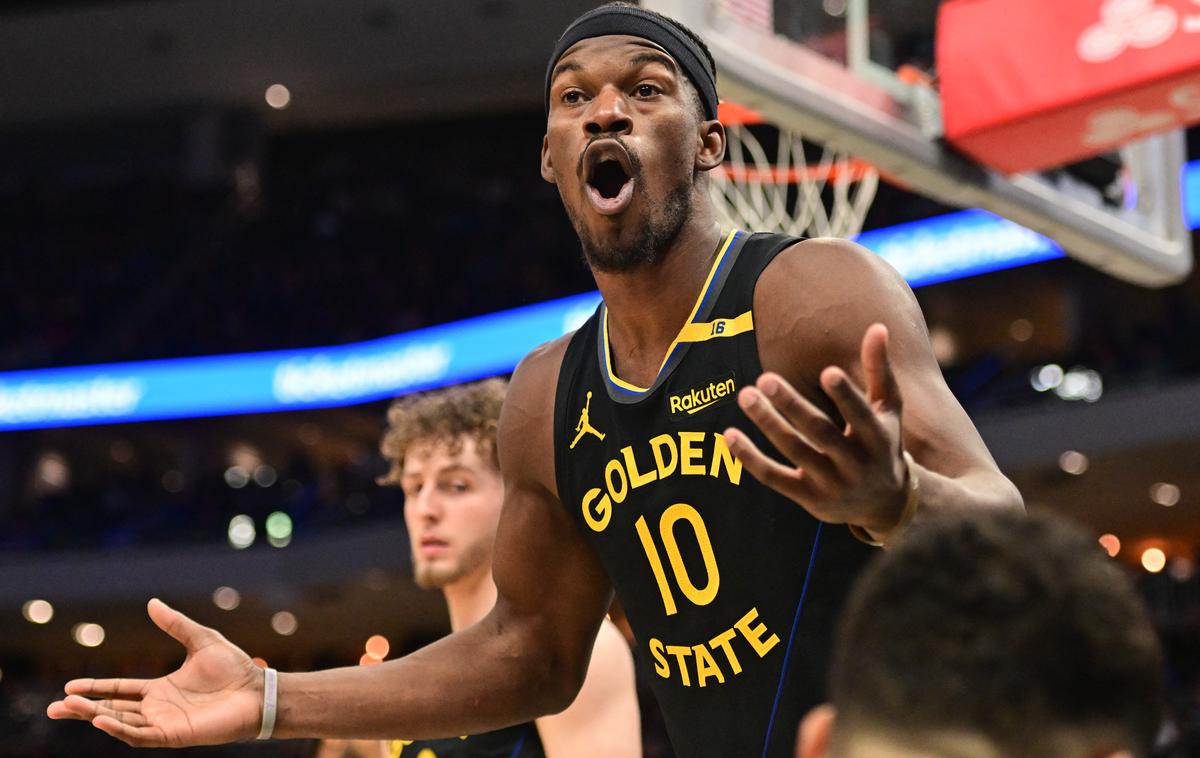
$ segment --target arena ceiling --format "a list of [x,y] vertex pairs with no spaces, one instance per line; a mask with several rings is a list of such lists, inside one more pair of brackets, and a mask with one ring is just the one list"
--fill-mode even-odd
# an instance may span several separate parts
[[[407,117],[538,105],[545,60],[560,30],[578,13],[597,4],[588,0],[442,0],[420,3],[397,0],[291,0],[145,0],[141,2],[29,2],[6,4],[0,18],[0,126],[80,121],[133,112],[179,107],[236,106],[258,109],[275,123],[285,124]],[[267,86],[282,82],[293,94],[287,109],[272,112],[263,101]]]

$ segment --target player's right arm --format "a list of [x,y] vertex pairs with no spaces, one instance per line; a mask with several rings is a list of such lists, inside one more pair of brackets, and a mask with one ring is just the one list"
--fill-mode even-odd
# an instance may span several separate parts
[[[502,412],[498,433],[498,446],[506,496],[496,540],[494,574],[499,596],[495,607],[482,621],[403,658],[370,667],[359,666],[308,673],[280,673],[276,737],[422,739],[485,732],[562,710],[573,701],[586,673],[594,639],[611,599],[611,588],[603,568],[558,501],[554,477],[553,400],[564,339],[535,351],[517,368]],[[186,646],[188,657],[179,670],[155,680],[75,680],[65,685],[68,697],[49,706],[49,717],[82,719],[134,746],[182,746],[221,743],[253,738],[259,730],[263,678],[244,653],[217,633],[154,601],[149,610],[153,621]]]

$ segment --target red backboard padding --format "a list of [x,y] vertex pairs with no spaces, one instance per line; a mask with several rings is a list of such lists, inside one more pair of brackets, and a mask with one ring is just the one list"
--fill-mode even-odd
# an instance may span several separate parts
[[1069,163],[1148,135],[1200,122],[1200,0],[949,0],[941,5],[937,33],[938,70],[947,140],[981,163],[1009,173],[1048,168]]

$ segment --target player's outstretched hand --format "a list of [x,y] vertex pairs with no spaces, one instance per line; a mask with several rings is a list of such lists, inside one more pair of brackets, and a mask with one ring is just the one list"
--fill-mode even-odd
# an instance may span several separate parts
[[113,737],[135,747],[180,747],[226,743],[256,736],[260,727],[263,673],[244,652],[213,629],[201,625],[155,598],[148,602],[147,612],[156,625],[184,646],[188,655],[179,670],[158,679],[75,679],[65,685],[66,698],[50,703],[46,713],[51,719],[84,719]]
[[820,375],[820,384],[846,422],[843,429],[777,374],[767,373],[739,393],[738,404],[786,459],[783,463],[766,456],[746,435],[732,429],[725,432],[730,449],[757,480],[795,501],[824,522],[858,524],[878,536],[886,535],[899,522],[906,498],[906,468],[901,449],[901,398],[888,356],[888,330],[883,324],[873,324],[865,333],[861,347],[861,359],[867,385],[864,393],[839,366],[827,366]]

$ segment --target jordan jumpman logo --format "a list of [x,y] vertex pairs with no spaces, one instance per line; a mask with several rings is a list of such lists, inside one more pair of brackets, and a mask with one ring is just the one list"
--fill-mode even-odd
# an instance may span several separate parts
[[590,402],[593,393],[588,390],[585,405],[581,412],[580,418],[575,428],[577,434],[570,446],[572,450],[580,440],[587,434],[591,434],[595,436],[600,440],[605,439],[605,434],[600,432],[590,425],[589,418],[589,412]]

